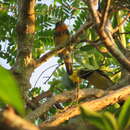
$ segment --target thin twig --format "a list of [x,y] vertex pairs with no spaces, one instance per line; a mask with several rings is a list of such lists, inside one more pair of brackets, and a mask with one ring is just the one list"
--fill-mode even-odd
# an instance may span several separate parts
[[51,78],[54,73],[60,66],[64,64],[65,63],[60,63],[62,64],[58,64],[58,65],[51,74],[48,78],[43,84],[46,84],[49,79]]
[[130,11],[130,9],[126,7],[122,7],[115,9],[113,7],[111,11],[114,13],[115,12],[117,12],[121,10]]
[[87,4],[89,3],[90,6],[89,6],[91,10],[94,10],[91,12],[94,18],[94,21],[98,24],[100,24],[100,19],[98,9],[97,10],[98,5],[96,4],[98,4],[98,0],[88,0],[90,1],[86,0],[82,0]]
[[117,32],[118,31],[120,26],[125,23],[128,18],[130,17],[130,13],[127,13],[129,14],[125,17],[127,18],[124,18],[122,22],[117,26],[115,26],[117,27],[113,29],[113,33]]
[[111,0],[107,0],[104,11],[102,17],[103,15],[102,20],[101,28],[103,28],[104,29],[106,24],[108,20],[108,14],[110,6]]
[[83,40],[76,41],[77,43],[86,42],[93,44],[98,45],[98,41],[99,43],[100,39],[98,39],[94,41],[86,39],[81,39]]
[[36,81],[34,85],[35,88],[36,86],[36,85],[43,73],[47,71],[49,69],[56,66],[57,65],[59,64],[55,64],[51,66],[50,66],[43,71],[39,76]]
[[130,32],[121,32],[123,33],[118,32],[118,34],[127,34],[125,35],[130,34]]

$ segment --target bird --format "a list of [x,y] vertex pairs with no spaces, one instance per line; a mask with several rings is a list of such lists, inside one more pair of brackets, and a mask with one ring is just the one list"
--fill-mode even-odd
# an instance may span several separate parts
[[[62,21],[58,21],[55,26],[54,37],[55,47],[61,46],[68,42],[70,38],[70,36],[68,28],[66,24]],[[73,71],[72,64],[71,49],[71,47],[66,47],[59,53],[59,57],[64,60],[64,61],[68,75],[72,75]]]
[[112,80],[102,71],[98,69],[96,70],[90,70],[84,69],[80,69],[77,73],[77,74],[81,79],[85,79],[89,81],[90,84],[95,86],[96,88],[103,89],[105,90],[109,88],[114,84]]

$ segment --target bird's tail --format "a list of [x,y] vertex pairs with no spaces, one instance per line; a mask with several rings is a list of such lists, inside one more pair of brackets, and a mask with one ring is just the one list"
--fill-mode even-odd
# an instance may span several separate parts
[[66,68],[68,74],[71,75],[72,75],[73,71],[72,62],[72,58],[70,52],[71,51],[66,51],[65,50],[64,55],[63,57]]

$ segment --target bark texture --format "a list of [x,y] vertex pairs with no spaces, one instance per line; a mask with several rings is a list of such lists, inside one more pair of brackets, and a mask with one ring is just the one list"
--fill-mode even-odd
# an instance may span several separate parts
[[34,9],[35,5],[35,0],[27,0],[29,1],[23,0],[18,0],[18,22],[16,27],[17,35],[17,42],[18,48],[17,52],[16,63],[12,69],[13,72],[21,88],[21,92],[22,92],[24,99],[26,99],[26,94],[27,90],[31,87],[29,81],[29,80],[34,68],[33,66],[32,49],[33,44],[34,40],[35,24],[35,13]]

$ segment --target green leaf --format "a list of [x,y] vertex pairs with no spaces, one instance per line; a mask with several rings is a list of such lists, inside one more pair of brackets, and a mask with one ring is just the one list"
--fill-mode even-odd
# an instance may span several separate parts
[[118,130],[118,124],[116,118],[109,112],[104,112],[103,114],[103,118],[106,120],[107,124],[106,125],[108,130]]
[[90,110],[85,108],[85,110],[82,106],[81,109],[81,113],[84,119],[85,119],[90,122],[90,123],[94,125],[101,130],[107,130],[106,127],[106,123],[107,123],[104,119],[102,115],[96,112],[92,111],[90,111]]
[[9,104],[15,108],[20,114],[24,114],[25,110],[24,109],[24,103],[20,95],[20,92],[17,84],[15,80],[11,74],[10,75],[9,71],[5,70],[4,68],[0,67],[0,87],[1,85],[0,90],[0,98],[5,104]]
[[114,116],[109,112],[100,113],[92,111],[89,111],[91,110],[85,108],[85,110],[82,106],[81,111],[84,118],[85,116],[85,120],[86,119],[91,123],[99,128],[99,129],[104,130],[118,130],[118,124]]
[[127,127],[128,123],[130,120],[130,97],[124,104],[121,111],[119,115],[118,121],[121,129],[123,129]]
[[58,3],[62,4],[62,0],[54,0],[54,2],[58,2]]

